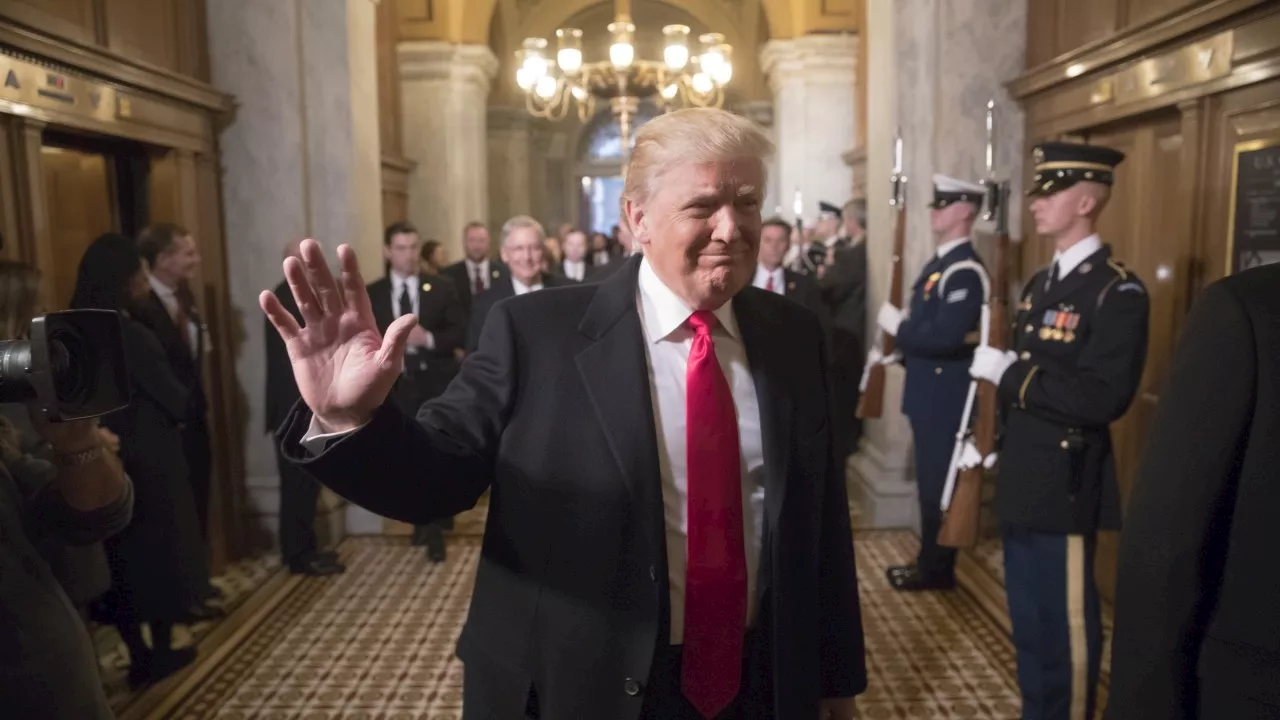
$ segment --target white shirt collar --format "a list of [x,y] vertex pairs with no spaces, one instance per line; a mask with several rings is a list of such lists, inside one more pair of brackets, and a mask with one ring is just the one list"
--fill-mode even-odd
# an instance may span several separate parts
[[522,283],[513,276],[512,275],[511,280],[513,286],[514,294],[518,296],[524,294],[542,289],[543,285],[541,282],[531,285],[526,285]]
[[392,281],[393,288],[398,292],[401,286],[408,285],[416,287],[417,281],[417,275],[405,276],[401,275],[395,271],[391,269],[390,274]]
[[966,237],[950,241],[938,247],[936,254],[936,257],[940,259],[944,257],[953,250],[966,243],[970,242],[970,238]]
[[476,268],[480,268],[483,272],[487,273],[489,262],[488,257],[479,262],[475,262],[469,258],[465,260],[469,273],[474,276]]
[[1057,277],[1053,280],[1057,280],[1067,276],[1089,257],[1103,248],[1100,236],[1096,233],[1083,239],[1063,252],[1055,253],[1054,260],[1057,264]]
[[151,287],[154,292],[163,299],[176,298],[176,290],[170,287],[161,281],[153,274],[148,273],[148,280]]
[[[673,332],[683,326],[694,311],[659,279],[646,257],[641,261],[638,286],[642,319],[646,338],[651,344],[664,340]],[[740,336],[730,301],[713,311],[721,327],[733,337]]]
[[774,285],[773,292],[782,293],[784,289],[785,277],[784,267],[780,266],[771,272],[762,265],[758,264],[753,283],[754,287],[765,288],[771,275],[773,277]]

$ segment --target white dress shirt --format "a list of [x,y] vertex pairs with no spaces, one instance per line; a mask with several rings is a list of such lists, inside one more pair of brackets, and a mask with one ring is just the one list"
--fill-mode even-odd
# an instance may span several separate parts
[[538,282],[531,285],[526,285],[521,282],[512,275],[511,280],[513,286],[514,294],[517,296],[540,290],[544,287],[542,282]]
[[477,263],[468,258],[464,260],[468,276],[468,288],[473,290],[478,268],[483,285],[486,290],[491,287],[491,280],[490,263],[487,258]]
[[[148,274],[149,283],[152,289],[160,299],[171,319],[176,324],[178,320],[179,301],[176,295],[176,290],[168,286],[153,275]],[[199,343],[201,329],[195,321],[188,318],[186,331],[192,353],[196,353]]]
[[1057,276],[1053,278],[1055,282],[1065,277],[1073,271],[1090,256],[1102,249],[1102,242],[1100,236],[1096,233],[1081,240],[1064,252],[1056,252],[1053,260],[1057,265]]
[[566,277],[578,281],[582,281],[585,276],[585,261],[572,261],[567,259],[563,261],[562,267]]
[[610,253],[606,250],[593,251],[593,264],[598,267],[608,264],[611,260]]
[[785,295],[785,272],[783,267],[781,266],[772,271],[767,270],[763,265],[757,265],[757,269],[753,281],[753,286],[763,289],[767,288],[769,278],[772,276],[773,280],[773,286],[772,291],[780,295]]
[[936,253],[936,257],[940,259],[944,257],[953,250],[971,241],[969,237],[965,237],[947,242],[938,247]]
[[[671,620],[671,644],[683,642],[688,521],[687,504],[687,443],[686,428],[687,364],[695,332],[685,324],[693,311],[659,279],[646,258],[640,266],[637,303],[645,336],[662,485],[670,590]],[[752,624],[756,610],[755,590],[760,557],[764,514],[764,464],[760,412],[753,379],[731,303],[727,303],[714,312],[719,323],[712,335],[718,362],[728,382],[737,412],[742,466],[743,523],[748,595],[747,623]]]
[[[390,274],[392,318],[397,318],[411,313],[417,317],[420,312],[420,279],[418,275],[402,276],[392,270]],[[410,308],[400,308],[402,288],[407,288],[410,300]],[[433,333],[426,331],[427,344],[426,349],[433,350],[435,346]],[[411,344],[406,347],[407,354],[416,354],[419,347]]]
[[[693,311],[658,278],[647,259],[641,262],[637,295],[637,306],[643,328],[660,467],[669,576],[671,616],[671,644],[683,643],[688,522],[687,501],[688,492],[686,418],[687,368],[694,332],[685,324]],[[760,412],[753,379],[731,303],[727,303],[714,312],[719,324],[712,333],[718,362],[728,382],[737,413],[741,457],[744,543],[747,572],[747,625],[753,625],[757,608],[756,590],[764,524],[764,462]],[[347,433],[322,433],[314,417],[300,444],[313,455],[321,452],[328,442]]]

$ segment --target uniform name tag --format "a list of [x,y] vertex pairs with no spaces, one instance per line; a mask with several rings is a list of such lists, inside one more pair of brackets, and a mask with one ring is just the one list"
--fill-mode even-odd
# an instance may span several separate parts
[[949,292],[946,297],[946,302],[950,304],[960,302],[966,299],[968,294],[968,288],[962,288]]

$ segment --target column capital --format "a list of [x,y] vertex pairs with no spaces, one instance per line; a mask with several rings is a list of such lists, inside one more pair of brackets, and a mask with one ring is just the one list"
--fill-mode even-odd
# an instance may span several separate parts
[[397,50],[402,80],[456,80],[473,84],[487,92],[499,68],[499,60],[488,46],[473,44],[457,44],[434,41],[405,41],[398,43]]
[[859,37],[853,34],[820,34],[785,40],[770,40],[760,52],[761,69],[767,74],[771,89],[777,93],[782,86],[793,83],[851,82],[856,71]]

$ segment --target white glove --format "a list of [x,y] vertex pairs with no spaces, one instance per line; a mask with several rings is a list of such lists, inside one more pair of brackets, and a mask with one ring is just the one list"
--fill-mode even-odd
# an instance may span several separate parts
[[891,336],[897,337],[899,327],[903,319],[903,315],[902,311],[886,302],[881,307],[878,314],[877,321],[878,326],[886,333]]
[[1011,351],[1003,351],[984,345],[976,348],[973,361],[970,368],[970,374],[974,379],[987,380],[998,386],[1003,375],[1013,363],[1017,361],[1017,354]]
[[988,469],[994,468],[997,460],[997,453],[991,453],[984,458],[972,440],[966,440],[956,467],[960,470],[963,471],[977,467],[980,465]]

